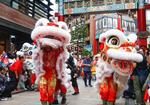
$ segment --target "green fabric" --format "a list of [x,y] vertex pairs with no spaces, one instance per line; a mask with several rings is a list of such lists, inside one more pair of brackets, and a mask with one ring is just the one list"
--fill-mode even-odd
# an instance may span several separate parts
[[144,105],[143,102],[144,104],[143,95],[144,97],[144,92],[142,92],[142,87],[140,85],[139,77],[137,76],[135,76],[135,78],[133,82],[134,90],[135,91],[136,99],[137,104]]
[[107,105],[107,101],[103,100],[103,105]]
[[43,105],[47,105],[47,101],[41,101],[41,104]]
[[129,99],[131,98],[125,100],[125,105],[135,105],[135,103],[134,99]]
[[150,72],[143,86],[142,91],[145,91],[146,89],[146,87],[149,80],[150,82]]
[[107,102],[107,105],[115,105],[114,102]]

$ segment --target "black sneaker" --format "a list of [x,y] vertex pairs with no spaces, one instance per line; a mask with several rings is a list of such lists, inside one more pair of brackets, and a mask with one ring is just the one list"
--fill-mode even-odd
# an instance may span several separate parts
[[66,98],[62,98],[61,103],[62,104],[66,104]]
[[85,87],[88,87],[88,85],[85,85]]
[[94,86],[90,85],[88,86],[92,87]]
[[78,95],[79,93],[80,92],[75,92],[71,95]]
[[53,100],[55,101],[51,104],[55,105],[59,104],[58,100]]

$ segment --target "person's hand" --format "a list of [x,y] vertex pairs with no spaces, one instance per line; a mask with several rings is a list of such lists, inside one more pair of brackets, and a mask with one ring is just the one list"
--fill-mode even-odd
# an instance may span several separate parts
[[79,75],[76,74],[74,74],[74,78],[75,78]]

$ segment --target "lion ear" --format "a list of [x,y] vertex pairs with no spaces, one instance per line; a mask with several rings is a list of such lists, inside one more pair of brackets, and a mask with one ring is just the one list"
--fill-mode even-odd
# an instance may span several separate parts
[[104,43],[106,39],[106,37],[105,32],[101,34],[99,38],[99,42]]
[[129,34],[128,37],[129,42],[135,43],[137,40],[137,35],[135,34]]
[[60,21],[56,24],[58,24],[59,28],[63,29],[67,31],[69,31],[67,24],[64,22]]
[[38,20],[35,25],[35,28],[41,26],[47,26],[47,25],[49,22],[49,20],[45,18],[42,18]]

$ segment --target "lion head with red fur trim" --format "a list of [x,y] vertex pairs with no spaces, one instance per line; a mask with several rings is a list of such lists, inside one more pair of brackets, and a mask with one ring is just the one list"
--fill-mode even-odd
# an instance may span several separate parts
[[[48,22],[50,21],[44,18],[43,18],[41,19],[40,19],[36,22],[35,27],[32,32],[31,35],[31,37],[35,44],[37,48],[34,50],[33,54],[33,58],[36,68],[37,74],[38,76],[45,73],[49,73],[53,70],[56,71],[57,77],[58,79],[62,80],[63,83],[67,82],[66,78],[65,67],[65,61],[67,60],[68,54],[66,48],[66,46],[70,43],[71,37],[70,33],[69,32],[67,24],[64,22]],[[53,71],[52,73],[54,73]]]
[[141,54],[137,53],[136,48],[135,50],[137,37],[135,34],[126,35],[121,31],[117,29],[111,29],[104,33],[100,36],[99,40],[103,45],[103,47],[101,49],[101,56],[106,59],[102,59],[107,62],[109,61],[109,62],[112,67],[114,71],[121,75],[126,76],[127,76],[132,73],[135,66],[134,65],[135,62],[141,62],[143,60],[143,56]]

